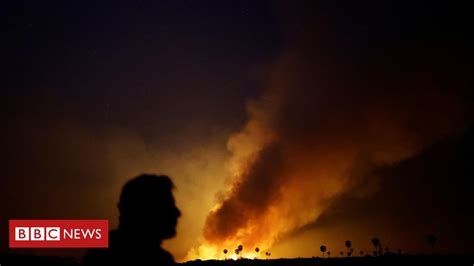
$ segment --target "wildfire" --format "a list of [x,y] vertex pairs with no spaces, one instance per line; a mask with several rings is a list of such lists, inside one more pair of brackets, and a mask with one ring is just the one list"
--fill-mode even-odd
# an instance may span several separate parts
[[[242,259],[253,259],[258,258],[258,253],[256,249],[260,251],[260,248],[252,247],[246,247],[243,245],[235,245],[235,243],[230,243],[227,245],[218,246],[210,244],[203,244],[196,249],[192,249],[188,254],[185,261],[200,259],[201,260],[222,260],[229,259],[233,260]],[[239,251],[239,246],[242,248]]]

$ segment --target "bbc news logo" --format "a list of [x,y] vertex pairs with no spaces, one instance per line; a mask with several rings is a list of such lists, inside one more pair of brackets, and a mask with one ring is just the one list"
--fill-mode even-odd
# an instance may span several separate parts
[[9,220],[9,242],[10,248],[108,248],[108,220]]

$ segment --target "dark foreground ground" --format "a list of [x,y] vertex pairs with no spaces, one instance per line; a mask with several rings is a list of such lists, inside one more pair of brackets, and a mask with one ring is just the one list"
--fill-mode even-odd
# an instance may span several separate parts
[[[340,258],[309,258],[287,259],[253,260],[242,259],[237,261],[231,260],[221,261],[223,260],[194,261],[178,264],[185,266],[276,266],[292,266],[333,265],[425,265],[429,266],[434,265],[474,265],[474,254],[470,255],[458,255],[454,256],[442,255],[433,255],[429,256],[423,255],[399,255],[375,257],[368,256],[364,257]],[[0,255],[0,266],[19,265],[79,265],[74,258],[47,257],[31,256]],[[148,265],[154,265],[152,262]]]
[[288,259],[256,260],[239,260],[235,261],[231,260],[223,261],[218,261],[214,260],[210,261],[192,261],[184,263],[181,265],[190,266],[270,266],[301,266],[324,265],[428,265],[467,265],[469,266],[474,265],[474,254],[472,255],[447,256],[443,255],[424,256],[398,255],[390,256],[372,257],[368,256],[364,257],[338,258],[310,258]]

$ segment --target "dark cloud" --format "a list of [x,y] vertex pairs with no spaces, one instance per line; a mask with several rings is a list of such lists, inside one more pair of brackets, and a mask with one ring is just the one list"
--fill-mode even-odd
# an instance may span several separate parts
[[373,235],[366,236],[366,240],[380,232],[386,232],[387,238],[382,240],[387,244],[395,242],[401,243],[412,251],[420,250],[419,246],[424,244],[424,238],[429,234],[433,233],[439,236],[441,251],[453,253],[469,253],[473,248],[472,240],[473,235],[467,226],[474,221],[474,210],[470,201],[470,196],[473,185],[473,168],[471,163],[473,156],[473,134],[472,128],[465,133],[458,137],[447,139],[425,149],[417,156],[396,164],[375,169],[370,173],[378,178],[369,180],[376,183],[377,188],[373,193],[358,198],[357,193],[365,187],[374,184],[361,183],[346,192],[329,206],[314,223],[308,225],[295,232],[294,236],[307,233],[313,230],[330,230],[335,227],[344,227],[359,230],[359,227],[368,227],[368,232]]

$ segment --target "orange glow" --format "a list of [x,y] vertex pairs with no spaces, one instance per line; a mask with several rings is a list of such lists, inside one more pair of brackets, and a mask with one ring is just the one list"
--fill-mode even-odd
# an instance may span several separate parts
[[[422,148],[458,131],[463,126],[452,121],[451,117],[459,117],[458,98],[448,93],[441,95],[421,90],[416,93],[424,94],[433,108],[447,102],[454,107],[445,109],[446,119],[429,120],[430,113],[420,109],[410,97],[391,98],[374,94],[373,98],[360,103],[349,102],[343,112],[332,112],[326,118],[317,112],[308,115],[307,110],[314,110],[299,103],[306,103],[307,92],[300,94],[289,84],[295,71],[305,58],[291,52],[283,56],[273,72],[266,91],[258,101],[251,101],[248,105],[249,120],[242,130],[230,136],[227,146],[232,153],[229,165],[233,178],[228,188],[221,195],[207,217],[203,230],[201,245],[188,253],[187,259],[215,259],[223,257],[221,250],[226,247],[230,252],[240,243],[244,245],[244,256],[254,257],[251,252],[258,246],[263,250],[270,249],[284,237],[317,220],[333,201],[350,190],[353,197],[366,197],[377,189],[377,185],[365,186],[363,190],[351,191],[361,183],[375,184],[375,177],[369,173],[372,168],[392,164],[408,158],[418,153]],[[415,132],[405,125],[415,122],[431,130]],[[313,118],[296,122],[289,118],[292,114],[313,116]],[[404,108],[385,109],[386,104]],[[350,120],[346,111],[350,109]]]

